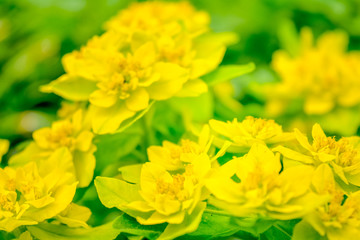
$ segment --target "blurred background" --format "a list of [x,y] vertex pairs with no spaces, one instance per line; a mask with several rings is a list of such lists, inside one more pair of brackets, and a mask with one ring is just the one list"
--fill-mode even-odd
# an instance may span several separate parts
[[[10,139],[13,145],[31,137],[31,131],[50,124],[60,105],[61,99],[53,94],[45,94],[38,91],[40,86],[57,78],[62,74],[61,56],[78,48],[94,35],[103,33],[103,23],[133,1],[121,0],[0,0],[0,138]],[[259,84],[280,81],[278,76],[270,66],[274,50],[283,49],[291,51],[293,43],[301,29],[306,26],[310,27],[316,38],[326,31],[341,29],[349,34],[349,50],[360,50],[360,0],[216,0],[212,1],[202,0],[192,0],[191,2],[196,8],[209,12],[212,20],[212,27],[215,32],[229,31],[236,32],[240,37],[239,43],[229,47],[222,64],[243,64],[254,61],[256,69],[253,73],[232,80],[230,84],[222,84],[211,89],[211,102],[207,101],[209,111],[203,119],[214,117],[219,119],[228,120],[234,117],[242,118],[247,115],[267,117],[265,106],[266,100],[258,91],[254,91],[254,83]],[[308,116],[295,106],[292,110],[274,119],[289,129],[295,126],[305,129],[316,121],[330,122],[330,119],[321,119],[317,116]],[[332,125],[347,125],[341,129],[329,127],[327,132],[337,135],[350,135],[358,133],[360,118],[358,108],[353,108],[345,118],[348,122],[341,124],[335,121]],[[338,115],[333,115],[331,119],[337,119]]]

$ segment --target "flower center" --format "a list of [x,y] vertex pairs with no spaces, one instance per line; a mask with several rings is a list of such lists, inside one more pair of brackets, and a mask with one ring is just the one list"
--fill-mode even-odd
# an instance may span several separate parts
[[141,63],[129,54],[126,58],[124,57],[120,59],[117,65],[115,72],[113,73],[108,81],[99,83],[98,87],[109,94],[113,94],[118,95],[120,99],[125,99],[129,97],[131,91],[135,90],[138,86],[140,80],[145,78],[149,76],[152,69],[144,68]]
[[255,118],[251,116],[247,116],[245,120],[243,120],[241,124],[242,124],[245,129],[251,136],[255,137],[259,137],[268,138],[273,136],[282,131],[281,126],[275,123],[274,120],[268,120],[259,118]]
[[20,188],[21,193],[23,194],[27,201],[28,200],[36,200],[40,198],[41,198],[42,194],[41,193],[41,189],[35,186],[35,184],[32,180],[21,185]]
[[194,185],[198,183],[198,180],[194,173],[193,166],[189,163],[185,168],[185,172],[182,174],[178,174],[172,175],[172,182],[166,182],[162,179],[158,179],[157,182],[157,193],[160,194],[165,194],[171,199],[175,200],[183,201],[189,198],[191,196],[190,195],[189,191],[185,188],[185,183],[186,179],[190,180],[192,183]]
[[336,156],[336,161],[335,159],[336,164],[337,164],[344,167],[350,166],[354,164],[355,157],[357,156],[357,152],[349,142],[347,139],[343,138],[338,141],[336,141],[334,137],[325,137],[327,138],[321,137],[323,138],[315,138],[313,142],[313,148],[318,152],[322,152]]
[[74,146],[74,141],[76,140],[72,137],[74,130],[72,124],[68,121],[63,121],[53,126],[47,137],[49,144],[51,149],[56,149],[63,146],[67,147],[71,150]]
[[175,146],[171,148],[170,149],[170,155],[172,159],[176,159],[176,160],[180,159],[181,154],[188,153],[200,154],[200,151],[197,143],[194,142],[187,139],[182,139],[180,143],[180,146]]
[[17,195],[16,192],[6,192],[4,193],[0,193],[0,204],[1,210],[10,212],[15,213],[15,207]]
[[171,199],[176,199],[182,201],[186,199],[187,195],[185,190],[184,189],[184,185],[185,177],[180,174],[177,174],[172,176],[173,180],[172,183],[165,182],[162,178],[157,181],[157,192],[160,194],[164,194],[168,195]]

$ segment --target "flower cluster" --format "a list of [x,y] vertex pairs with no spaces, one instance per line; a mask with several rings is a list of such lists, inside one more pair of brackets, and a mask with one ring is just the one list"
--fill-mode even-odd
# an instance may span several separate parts
[[19,226],[28,225],[33,225],[56,216],[69,206],[75,194],[77,182],[75,180],[74,176],[70,170],[71,166],[71,156],[63,149],[59,149],[42,161],[37,163],[33,161],[16,168],[10,166],[0,170],[0,229],[10,232]]
[[[47,228],[66,225],[82,237],[90,236],[92,232],[86,223],[91,214],[90,210],[73,202],[76,190],[84,187],[85,196],[93,179],[96,162],[96,153],[101,136],[95,135],[121,132],[120,128],[124,121],[128,120],[129,126],[146,112],[154,101],[165,100],[174,97],[194,97],[208,91],[208,86],[201,78],[216,69],[222,60],[228,43],[235,40],[234,34],[214,33],[209,29],[210,19],[206,12],[198,11],[188,3],[147,2],[132,4],[105,24],[106,32],[92,38],[80,49],[65,55],[62,60],[65,73],[57,79],[42,87],[41,91],[54,93],[66,99],[57,114],[58,119],[49,126],[35,130],[32,134],[32,140],[23,145],[16,146],[8,155],[9,144],[8,140],[0,140],[0,159],[5,155],[4,168],[0,170],[0,229],[20,239],[49,238]],[[208,195],[205,185],[205,180],[215,163],[215,156],[211,159],[208,154],[211,144],[209,127],[205,127],[198,142],[185,139],[178,145],[165,141],[163,147],[148,147],[149,162],[135,167],[129,166],[123,167],[125,183],[113,179],[99,178],[95,185],[100,189],[102,181],[116,181],[105,187],[125,187],[134,193],[126,200],[115,206],[136,218],[141,224],[150,225],[162,223],[170,224],[162,237],[170,239],[180,232],[172,230],[185,222],[194,222],[192,226],[184,225],[183,234],[194,231],[201,220],[201,214],[207,205],[204,201]],[[117,236],[119,231],[102,226],[98,228],[110,239]],[[126,172],[130,170],[140,177],[134,181],[134,175],[127,181]],[[99,189],[100,197],[106,206],[110,206],[103,197]],[[224,151],[219,151],[219,157]]]
[[[281,81],[275,88],[276,94],[272,93],[269,97],[274,96],[274,100],[278,105],[285,98],[289,100],[296,98],[303,98],[304,102],[303,109],[306,114],[325,114],[333,110],[336,106],[345,107],[351,107],[359,104],[360,100],[359,95],[360,85],[358,81],[359,75],[358,67],[360,64],[360,55],[356,52],[346,52],[348,40],[347,35],[343,32],[339,31],[329,32],[324,34],[318,39],[316,44],[314,44],[313,35],[310,29],[304,28],[301,32],[301,43],[299,55],[294,57],[290,56],[286,51],[280,50],[274,53],[272,63],[274,70],[279,74]],[[279,105],[277,110],[282,108]],[[270,102],[273,106],[275,102]]]
[[44,127],[33,132],[33,141],[22,151],[12,156],[12,157],[9,161],[9,166],[18,166],[33,161],[38,162],[49,157],[53,152],[59,149],[63,149],[68,152],[71,157],[71,169],[76,178],[79,182],[78,187],[85,187],[89,185],[92,180],[96,161],[93,154],[96,150],[96,146],[92,143],[94,135],[90,130],[86,122],[84,110],[79,109],[70,117],[53,122],[51,127]]
[[[0,230],[11,232],[23,226],[29,226],[43,223],[47,220],[52,220],[52,224],[64,224],[70,227],[89,227],[86,223],[92,213],[88,208],[72,203],[77,187],[87,187],[92,180],[95,166],[95,158],[93,154],[97,147],[92,143],[93,135],[88,129],[83,110],[79,109],[68,117],[54,122],[51,127],[46,127],[36,130],[33,134],[33,140],[21,151],[10,155],[5,168],[0,170]],[[5,154],[9,146],[9,142],[1,140],[1,155]],[[32,239],[31,234],[25,231],[23,234],[25,239]]]
[[[169,223],[159,238],[160,239],[172,239],[183,234],[194,231],[200,222],[202,214],[206,206],[205,200],[208,195],[208,193],[204,186],[207,178],[211,171],[213,158],[208,155],[209,148],[211,143],[209,137],[209,127],[205,126],[199,137],[199,142],[195,142],[188,139],[182,139],[180,143],[176,144],[165,141],[162,146],[152,146],[148,148],[148,152],[149,162],[132,167],[132,174],[140,177],[137,179],[127,179],[125,174],[129,167],[120,168],[119,171],[123,173],[123,180],[113,178],[97,177],[95,183],[100,199],[105,206],[110,207],[116,207],[137,219],[140,224],[149,225],[164,223]],[[113,192],[117,192],[120,195],[126,195],[125,191],[132,191],[131,198],[114,200]]]
[[[57,79],[42,87],[42,91],[56,94],[66,99],[52,124],[33,131],[31,140],[17,145],[6,140],[0,140],[0,238],[26,240],[39,239],[153,239],[168,240],[175,239],[252,238],[277,239],[278,232],[295,240],[356,239],[360,234],[360,136],[338,138],[326,135],[319,123],[312,125],[312,140],[298,129],[288,130],[274,120],[250,116],[223,121],[228,118],[206,110],[211,116],[201,116],[202,121],[195,121],[189,112],[195,112],[207,102],[218,96],[225,105],[236,107],[227,116],[243,109],[240,103],[230,98],[231,86],[225,81],[251,71],[252,64],[242,66],[232,65],[218,67],[224,55],[227,44],[234,40],[231,34],[213,33],[209,27],[210,19],[206,12],[196,10],[187,2],[152,2],[132,3],[105,24],[105,32],[89,40],[86,45],[64,56],[62,60],[65,73]],[[360,62],[358,53],[346,53],[347,37],[342,31],[323,34],[314,46],[311,31],[303,28],[301,46],[298,56],[292,56],[281,50],[274,54],[272,65],[282,80],[272,91],[269,104],[280,113],[288,101],[302,99],[301,106],[307,115],[326,114],[338,107],[352,108],[360,103],[357,66]],[[96,227],[90,227],[86,224],[92,213],[86,206],[99,206],[99,199],[106,208],[100,205],[101,219],[91,219]],[[184,131],[173,134],[171,123],[172,119],[180,119]],[[208,92],[208,86],[219,84],[218,88]],[[154,102],[166,100],[155,107],[149,111]],[[197,97],[193,107],[191,97]],[[167,111],[172,105],[177,111]],[[215,116],[222,120],[211,119]]]
[[280,50],[274,53],[272,63],[274,70],[279,74],[281,81],[276,87],[272,87],[272,92],[269,96],[269,105],[273,106],[273,111],[281,111],[286,103],[285,99],[292,100],[296,98],[300,98],[304,100],[303,109],[306,114],[313,114],[318,115],[328,113],[338,106],[347,108],[358,105],[360,101],[359,93],[360,85],[358,80],[360,72],[357,70],[360,63],[360,55],[356,52],[347,52],[348,37],[345,32],[339,31],[329,32],[322,35],[314,45],[313,35],[310,29],[304,28],[301,32],[301,44],[298,56],[292,56],[284,50]]
[[[202,224],[197,220],[202,215],[209,213],[216,215],[231,217],[243,229],[246,222],[246,231],[254,232],[259,221],[267,221],[263,231],[279,222],[302,219],[295,227],[294,239],[307,239],[302,236],[305,227],[319,239],[325,236],[329,239],[337,239],[336,236],[346,236],[353,237],[358,234],[359,208],[358,174],[359,170],[358,144],[357,137],[343,138],[337,141],[331,137],[326,137],[318,124],[314,125],[313,132],[314,138],[312,146],[303,134],[297,129],[292,133],[283,133],[280,125],[271,120],[247,117],[242,121],[234,120],[226,123],[216,120],[209,121],[213,131],[206,124],[198,137],[198,141],[182,138],[178,144],[164,141],[162,146],[152,146],[148,148],[148,163],[119,168],[121,173],[118,178],[98,177],[95,182],[100,199],[106,207],[116,207],[135,218],[142,225],[168,224],[158,239],[169,239],[195,231]],[[121,196],[127,192],[132,192],[132,197],[116,197],[114,193]],[[224,135],[228,140],[219,138]],[[193,223],[189,226],[189,218]],[[216,148],[220,149],[214,155]],[[226,160],[225,164],[218,164]],[[202,211],[195,211],[198,207]]]
[[72,101],[90,101],[89,111],[92,128],[97,134],[114,133],[124,121],[132,117],[138,112],[147,108],[151,101],[168,99],[174,96],[182,97],[195,96],[207,91],[207,85],[200,78],[216,68],[221,61],[225,52],[225,46],[228,38],[221,34],[212,33],[209,29],[209,16],[204,12],[199,12],[187,3],[147,2],[149,3],[135,3],[125,10],[121,12],[105,25],[107,30],[103,35],[93,37],[86,45],[79,50],[68,54],[63,57],[63,64],[66,74],[41,89],[46,92],[52,92]]

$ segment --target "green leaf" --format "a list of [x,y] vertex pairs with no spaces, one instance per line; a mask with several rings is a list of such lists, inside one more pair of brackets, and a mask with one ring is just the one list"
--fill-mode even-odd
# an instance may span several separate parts
[[307,222],[307,221],[303,220],[300,222],[295,226],[293,235],[292,239],[295,240],[318,240],[322,239],[318,232]]
[[210,119],[213,118],[213,114],[214,102],[211,92],[207,92],[197,97],[181,98],[173,98],[169,100],[169,104],[170,103],[172,108],[183,114],[183,118],[187,120],[191,120],[199,122],[206,122]]
[[252,72],[255,68],[255,64],[253,63],[247,63],[249,64],[241,65],[224,65],[219,67],[214,71],[208,74],[201,78],[209,85],[214,85],[223,82],[228,81],[245,74]]
[[123,214],[115,220],[113,226],[114,228],[119,230],[124,233],[132,234],[145,237],[149,239],[157,239],[157,238],[163,231],[166,226],[166,224],[153,225],[142,225],[138,223],[135,219],[126,214]]
[[292,56],[296,56],[299,54],[300,50],[300,46],[299,37],[296,28],[295,24],[292,21],[288,20],[283,20],[279,26],[277,34],[281,45],[283,49],[284,49]]
[[279,239],[286,240],[291,239],[291,235],[279,226],[275,225],[271,227],[260,236],[264,236],[268,239]]
[[201,221],[202,217],[202,215],[206,207],[206,203],[202,202],[201,201],[195,208],[191,215],[187,215],[184,220],[181,224],[168,224],[163,233],[159,236],[158,240],[171,240],[182,235],[195,231],[198,227]]
[[91,93],[97,89],[96,82],[87,80],[83,78],[79,77],[70,77],[65,75],[47,85],[41,87],[41,91],[50,93],[51,92],[56,94],[66,99],[74,101],[83,101],[88,99]]
[[124,180],[133,183],[139,183],[140,181],[141,167],[142,169],[143,164],[132,164],[134,165],[130,165],[119,168],[119,172],[121,172],[121,175]]
[[205,212],[202,217],[202,219],[196,231],[182,237],[179,239],[186,240],[193,240],[191,239],[197,240],[213,238],[230,236],[240,230],[239,226],[233,221],[231,217],[227,216],[217,215],[210,213]]
[[141,111],[136,113],[133,117],[122,122],[119,128],[116,132],[117,133],[123,132],[124,131],[132,125],[138,120],[144,116],[150,109],[155,102],[154,100],[151,100],[147,108]]
[[[134,132],[129,132],[113,134],[101,135],[96,136],[94,140],[95,145],[97,146],[97,150],[94,155],[95,155],[97,161],[96,164],[96,170],[101,171],[107,166],[114,163],[118,162],[123,157],[129,154],[134,150],[141,140],[142,137],[137,130]],[[123,163],[126,164],[126,162]]]
[[108,223],[97,227],[87,229],[83,228],[71,228],[64,225],[59,225],[47,223],[41,223],[35,226],[28,226],[27,228],[30,233],[34,236],[39,239],[65,240],[96,240],[100,239],[105,240],[110,240],[115,239],[120,232],[118,229],[113,229],[113,221]]
[[138,192],[138,185],[128,183],[118,179],[105,177],[97,177],[94,182],[98,193],[99,198],[103,205],[109,208],[116,207],[118,208],[127,203],[141,199],[141,197]]
[[273,225],[274,221],[275,220],[269,219],[265,219],[254,217],[251,217],[247,218],[239,218],[235,219],[235,220],[238,225],[240,229],[240,230],[248,232],[256,236],[258,236],[262,233],[266,231]]

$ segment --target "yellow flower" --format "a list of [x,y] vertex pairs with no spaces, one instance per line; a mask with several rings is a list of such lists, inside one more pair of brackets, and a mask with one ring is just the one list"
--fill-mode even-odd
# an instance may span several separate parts
[[[210,120],[209,124],[214,131],[220,135],[225,137],[231,140],[233,144],[229,147],[228,151],[233,152],[244,152],[248,151],[251,146],[255,143],[262,143],[270,145],[274,145],[282,143],[293,139],[293,134],[283,132],[282,127],[276,123],[272,120],[268,120],[259,118],[255,118],[251,116],[247,116],[242,122],[238,122],[236,118],[232,121],[223,122],[216,120]],[[215,138],[214,145],[221,145],[224,141],[220,138]]]
[[304,232],[306,232],[308,237],[313,230],[313,236],[319,236],[313,239],[320,239],[325,238],[330,240],[345,239],[357,239],[360,233],[360,192],[358,191],[346,196],[341,188],[336,183],[331,169],[327,164],[322,164],[316,169],[312,183],[316,191],[321,194],[327,194],[331,197],[329,201],[315,211],[308,214],[294,229],[294,239],[303,239]]
[[316,44],[313,43],[313,35],[310,29],[304,28],[301,32],[301,46],[299,55],[293,57],[283,50],[280,50],[274,53],[273,58],[272,65],[274,69],[280,76],[281,82],[274,87],[270,87],[269,98],[275,101],[270,101],[270,105],[280,105],[285,105],[290,99],[299,98],[304,100],[304,104],[303,109],[306,114],[324,114],[330,112],[335,106],[348,107],[359,105],[360,101],[360,96],[358,93],[360,89],[360,84],[358,80],[360,76],[359,68],[360,64],[360,54],[356,52],[346,52],[348,42],[348,38],[347,34],[341,31],[328,32],[319,37]]
[[92,38],[85,47],[78,51],[65,55],[62,62],[67,73],[43,88],[44,91],[53,92],[67,99],[75,101],[87,100],[90,101],[90,111],[93,128],[95,132],[102,133],[114,132],[125,119],[132,117],[135,113],[148,107],[150,99],[159,100],[165,99],[170,97],[180,90],[183,84],[188,79],[188,72],[183,68],[175,64],[162,62],[157,61],[157,51],[153,43],[149,42],[141,43],[137,46],[130,46],[125,40],[124,36],[113,32],[108,32],[101,36]]
[[[188,4],[166,3],[151,2],[135,4],[110,22],[111,29],[100,36],[96,36],[89,41],[85,47],[64,56],[63,64],[66,74],[41,89],[46,92],[53,92],[71,101],[90,101],[89,109],[93,130],[100,134],[115,132],[123,121],[132,117],[138,112],[147,108],[150,100],[165,100],[174,96],[183,97],[197,96],[207,91],[207,85],[199,78],[216,68],[221,61],[225,52],[227,42],[232,41],[233,35],[209,33],[199,34],[205,32],[207,21],[200,21],[202,13],[196,13]],[[176,24],[179,29],[171,34],[151,27],[133,27],[142,25],[144,16],[151,14],[151,19],[146,19],[146,23],[159,22],[155,24],[166,28]],[[164,17],[172,12],[176,11],[178,16]],[[185,9],[183,13],[178,12],[177,5]],[[173,9],[169,12],[163,10]]]
[[360,156],[359,147],[360,137],[343,138],[337,141],[334,137],[327,137],[319,124],[314,124],[312,131],[313,140],[311,145],[306,137],[299,130],[295,129],[295,137],[300,144],[303,150],[297,151],[287,148],[281,146],[274,149],[274,151],[277,151],[283,154],[286,158],[315,166],[316,167],[323,163],[325,163],[332,167],[334,172],[344,183],[348,184],[350,183],[357,186],[360,186],[360,175],[359,171],[360,167]]
[[206,124],[203,128],[199,136],[198,142],[195,142],[188,139],[182,139],[178,145],[168,141],[164,141],[162,146],[150,146],[147,150],[148,157],[150,162],[157,163],[163,166],[166,170],[173,171],[181,169],[186,165],[190,163],[200,155],[208,152],[211,144],[209,128]]
[[55,216],[66,208],[70,203],[75,193],[77,183],[71,171],[71,156],[64,148],[56,151],[45,161],[39,163],[31,162],[23,166],[17,168],[7,167],[4,169],[0,169],[0,229],[9,232],[20,226],[27,225],[33,225]]
[[39,161],[50,156],[55,150],[64,148],[71,153],[73,160],[73,169],[79,182],[79,187],[84,187],[88,186],[92,179],[95,166],[95,158],[93,154],[95,152],[96,148],[92,141],[94,136],[93,133],[87,130],[82,110],[78,110],[71,118],[61,120],[54,122],[51,127],[47,127],[36,130],[33,134],[34,141],[29,144],[23,151],[13,156],[9,161],[9,165],[20,165],[32,161]]
[[2,156],[6,154],[8,152],[9,146],[10,145],[9,141],[4,139],[0,139],[0,164],[1,162]]
[[89,228],[89,227],[86,223],[90,217],[91,215],[91,210],[86,207],[78,205],[74,203],[71,203],[60,213],[56,216],[56,221],[51,222],[54,223],[60,223],[65,224],[72,228],[80,227]]
[[163,34],[172,36],[178,33],[184,29],[193,35],[198,35],[209,30],[210,16],[205,12],[201,11],[197,11],[187,2],[180,2],[176,3],[172,2],[155,2],[132,3],[127,9],[118,12],[120,13],[106,23],[105,28],[108,30],[114,30],[130,36],[135,32],[141,31],[145,33],[162,35]]
[[179,236],[196,230],[201,220],[201,216],[207,204],[203,200],[209,195],[204,186],[205,180],[208,175],[211,168],[211,162],[207,154],[204,153],[197,156],[181,170],[174,172],[170,172],[158,163],[148,162],[142,165],[139,180],[133,174],[130,178],[126,177],[122,180],[112,178],[98,177],[95,180],[95,185],[97,189],[100,200],[107,208],[116,207],[135,218],[140,224],[149,225],[169,223],[158,239],[173,239]]
[[84,109],[84,104],[80,102],[72,102],[62,101],[61,104],[61,106],[57,112],[57,116],[61,119],[70,118],[80,109]]
[[185,168],[185,172],[181,174],[180,173],[174,174],[169,173],[165,168],[158,164],[154,163],[147,163],[142,167],[140,183],[140,192],[139,192],[143,199],[138,202],[130,203],[127,207],[134,210],[146,212],[152,212],[151,216],[147,218],[137,217],[137,220],[142,224],[156,224],[166,222],[174,224],[178,224],[182,223],[186,214],[191,215],[196,206],[200,203],[202,194],[203,179],[210,169],[210,161],[206,155],[202,155],[195,159],[193,164],[188,164]]
[[233,216],[241,217],[260,216],[264,218],[270,218],[283,220],[296,219],[310,212],[324,202],[324,198],[309,191],[313,169],[307,166],[299,166],[286,169],[280,173],[281,169],[281,163],[278,155],[274,155],[264,144],[255,143],[244,157],[234,159],[220,167],[219,171],[214,173],[207,182],[206,186],[214,196],[209,202],[214,205],[229,212]]

